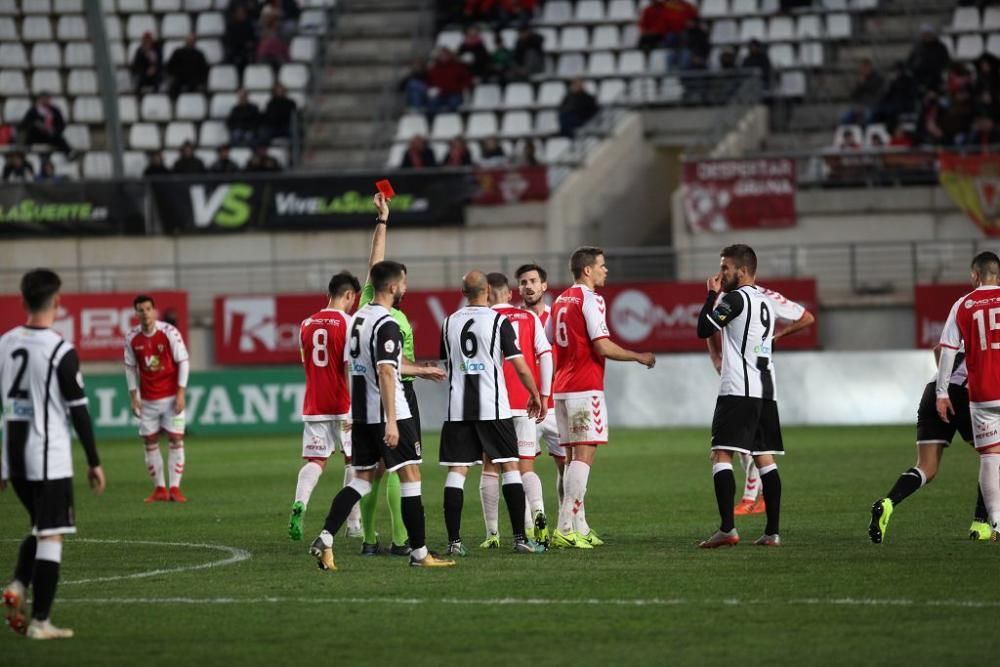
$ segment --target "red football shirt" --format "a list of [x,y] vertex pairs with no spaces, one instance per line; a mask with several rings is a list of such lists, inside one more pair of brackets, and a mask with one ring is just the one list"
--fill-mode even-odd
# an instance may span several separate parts
[[152,335],[144,333],[141,326],[133,327],[126,336],[124,356],[126,366],[134,367],[138,370],[140,399],[148,401],[177,396],[178,388],[178,364],[188,360],[188,353],[180,332],[169,323],[157,321]]
[[[539,363],[540,356],[551,352],[551,346],[545,336],[543,325],[535,313],[517,308],[508,304],[499,304],[493,308],[502,314],[509,320],[517,335],[518,345],[524,358],[532,372],[536,386],[540,392],[541,386]],[[512,363],[508,360],[504,362],[503,368],[510,407],[513,415],[518,416],[526,415],[529,393],[523,386]]]
[[957,301],[952,307],[942,333],[940,343],[943,347],[959,350],[964,340],[965,358],[968,375],[969,401],[973,404],[1000,403],[1000,286],[981,286]]
[[300,328],[300,346],[306,381],[302,413],[304,421],[322,421],[347,418],[350,412],[351,400],[346,377],[345,364],[346,343],[351,316],[340,310],[322,309],[302,322]]
[[562,293],[553,304],[549,323],[557,352],[553,394],[557,399],[573,393],[603,391],[605,360],[594,348],[593,341],[609,337],[605,314],[606,308],[603,298],[584,285],[576,284]]
[[[539,317],[540,320],[543,326],[547,328],[551,313],[551,309],[549,306],[545,306],[543,313]],[[553,363],[553,369],[556,369],[556,347],[551,347],[551,352]],[[554,408],[554,397],[550,395],[549,398],[549,409]]]

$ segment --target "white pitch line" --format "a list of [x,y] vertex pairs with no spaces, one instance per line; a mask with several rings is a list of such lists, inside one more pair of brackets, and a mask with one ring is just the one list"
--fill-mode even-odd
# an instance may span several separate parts
[[907,606],[911,607],[1000,608],[1000,601],[879,599],[840,598],[832,599],[812,598],[781,600],[732,599],[698,600],[661,598],[639,599],[558,599],[524,598],[469,599],[453,598],[321,597],[267,597],[245,598],[218,597],[212,598],[170,597],[158,598],[148,597],[123,598],[60,598],[60,603],[96,605],[171,604],[188,605],[303,604],[380,604],[410,606],[426,605],[509,606],[606,606],[629,607],[731,606],[758,606],[764,604],[794,606],[863,606],[882,607]]

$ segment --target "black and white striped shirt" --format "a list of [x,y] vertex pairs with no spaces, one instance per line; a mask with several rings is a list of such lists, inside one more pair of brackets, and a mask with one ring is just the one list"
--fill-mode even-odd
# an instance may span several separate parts
[[447,362],[449,382],[449,401],[447,421],[478,421],[508,419],[512,416],[504,377],[503,366],[505,360],[521,356],[516,333],[510,322],[500,313],[486,306],[466,306],[446,318],[442,326],[441,358]]
[[403,390],[400,371],[403,343],[400,328],[387,309],[380,305],[372,303],[359,310],[354,316],[350,329],[350,338],[348,342],[348,365],[351,378],[352,412],[353,421],[374,424],[385,422],[385,412],[381,399],[378,367],[385,364],[391,365],[395,370],[395,411],[397,421],[410,418],[411,414]]
[[[766,295],[754,286],[746,285],[726,294],[711,310],[711,304],[707,302],[701,318],[706,324],[699,323],[700,331],[722,330],[723,334],[721,381],[719,395],[752,397],[772,400],[776,399],[772,362],[772,350],[775,319],[774,306]],[[709,301],[714,302],[714,292]]]

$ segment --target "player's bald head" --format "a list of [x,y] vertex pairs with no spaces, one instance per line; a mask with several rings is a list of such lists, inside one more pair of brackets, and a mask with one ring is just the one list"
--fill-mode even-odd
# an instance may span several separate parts
[[486,296],[488,285],[487,276],[482,271],[474,270],[468,273],[463,277],[462,288],[462,294],[470,301],[481,299]]
[[500,303],[509,303],[511,298],[511,289],[507,278],[505,274],[497,272],[491,272],[486,277],[489,290],[489,304],[494,305]]

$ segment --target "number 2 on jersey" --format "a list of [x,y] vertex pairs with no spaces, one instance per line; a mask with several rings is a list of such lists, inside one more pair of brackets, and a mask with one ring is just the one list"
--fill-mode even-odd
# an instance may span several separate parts
[[[988,343],[988,333],[986,327],[986,311],[978,310],[973,313],[972,318],[976,322],[980,340],[980,350],[985,351],[989,348],[995,350],[1000,350],[1000,342],[996,342]],[[995,331],[1000,330],[1000,308],[992,308],[988,310],[989,318],[989,331]]]
[[29,398],[29,391],[20,387],[24,377],[28,362],[28,352],[23,347],[13,351],[11,355],[11,359],[20,359],[21,364],[16,374],[10,390],[8,394],[9,398],[14,399],[25,400]]

